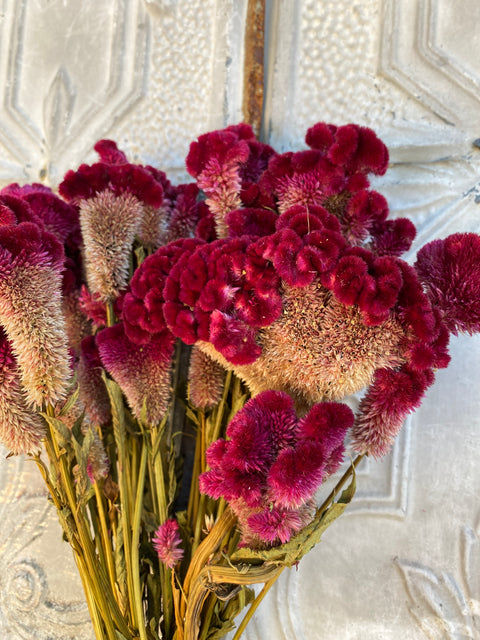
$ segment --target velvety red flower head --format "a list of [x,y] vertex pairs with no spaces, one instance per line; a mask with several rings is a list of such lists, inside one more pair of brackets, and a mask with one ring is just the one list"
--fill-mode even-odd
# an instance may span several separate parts
[[306,416],[299,420],[296,415],[292,398],[283,392],[265,391],[249,401],[230,422],[227,431],[227,439],[214,442],[207,452],[207,461],[211,469],[200,476],[200,490],[216,498],[223,497],[228,501],[239,518],[244,545],[265,546],[285,542],[307,522],[311,513],[311,499],[327,474],[336,470],[342,460],[344,436],[353,423],[353,414],[346,405],[335,403],[316,404]]
[[431,301],[440,311],[443,322],[451,333],[465,332],[472,333],[480,331],[480,238],[477,234],[469,233],[460,233],[449,236],[444,240],[434,240],[423,247],[418,253],[415,267]]
[[128,193],[134,196],[141,202],[158,208],[163,202],[163,187],[155,178],[149,170],[142,166],[120,161],[124,157],[123,153],[113,148],[114,143],[110,141],[100,141],[99,148],[101,155],[106,161],[101,162],[91,165],[82,164],[77,171],[68,171],[59,187],[59,191],[64,199],[77,205],[81,200],[90,199],[107,190],[117,195]]
[[363,174],[372,173],[379,175],[383,175],[387,169],[389,156],[387,148],[371,129],[353,124],[338,127],[323,123],[318,123],[308,130],[306,136],[306,143],[313,149],[318,149],[334,164],[342,167],[346,174],[363,173]]
[[[80,246],[81,242],[78,210],[58,197],[51,189],[40,184],[36,184],[21,186],[17,184],[12,184],[1,190],[0,202],[2,196],[9,195],[19,199],[28,204],[33,215],[31,221],[41,221],[47,230],[56,236],[61,243],[74,249]],[[19,220],[17,215],[18,222],[27,221],[27,217]]]

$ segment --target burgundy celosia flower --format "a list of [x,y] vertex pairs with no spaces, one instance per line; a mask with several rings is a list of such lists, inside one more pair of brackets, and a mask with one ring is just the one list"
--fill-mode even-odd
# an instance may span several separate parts
[[189,153],[186,160],[187,169],[192,176],[196,178],[199,188],[203,190],[207,197],[206,202],[215,217],[218,237],[225,237],[227,233],[225,218],[228,213],[240,207],[242,203],[241,195],[242,189],[248,189],[251,184],[256,181],[267,165],[268,159],[276,153],[272,148],[257,141],[250,126],[246,124],[241,124],[228,127],[221,131],[217,131],[200,136],[198,140],[191,144]]
[[17,197],[29,205],[31,210],[42,222],[47,231],[53,234],[64,245],[74,248],[81,244],[80,229],[78,213],[77,209],[73,206],[63,201],[47,187],[43,185],[35,183],[31,185],[20,186],[17,184],[12,184],[1,190],[1,195],[9,195]]
[[239,140],[237,135],[233,132],[227,131],[218,131],[200,136],[197,142],[191,143],[189,155],[186,160],[187,169],[192,176],[196,178],[199,188],[203,190],[207,197],[207,204],[215,216],[218,237],[226,237],[225,217],[229,211],[239,208],[241,203],[240,196],[241,185],[240,164],[247,160],[249,153],[249,148],[245,140]]
[[45,435],[45,425],[41,418],[28,406],[16,360],[6,336],[0,328],[0,440],[5,447],[14,454],[31,453],[37,453],[41,446],[41,440]]
[[[163,200],[163,187],[147,169],[141,166],[128,163],[119,163],[101,162],[90,166],[82,164],[77,171],[70,170],[65,176],[63,181],[59,186],[59,191],[64,199],[75,204],[94,198],[107,191],[118,196],[124,196],[128,194],[140,202],[153,206],[159,207]],[[108,154],[104,159],[110,159],[112,154]]]
[[17,225],[0,226],[0,323],[6,332],[16,358],[27,401],[40,407],[46,402],[53,403],[64,397],[70,374],[70,361],[64,320],[62,313],[61,286],[64,254],[61,246],[52,234],[29,222],[23,222]]
[[125,333],[123,323],[119,323],[111,327],[105,328],[96,335],[96,341],[101,360],[105,368],[121,388],[135,417],[140,420],[144,404],[146,408],[146,419],[149,424],[159,424],[167,410],[170,397],[171,362],[174,345],[174,338],[170,332],[166,331],[155,335],[146,346],[136,344],[131,342]]
[[399,370],[380,369],[375,375],[374,382],[361,402],[359,415],[352,430],[352,444],[359,453],[366,453],[378,459],[388,453],[407,415],[420,406],[422,400],[426,390],[433,382],[434,376],[432,368],[426,368],[422,371],[415,371],[408,367],[404,367]]
[[429,243],[418,252],[415,268],[422,282],[426,286],[427,293],[434,306],[440,310],[443,322],[451,333],[465,332],[472,333],[480,331],[480,279],[479,275],[480,255],[480,238],[477,234],[469,233],[460,233],[449,236],[444,240],[435,240]]
[[184,553],[183,549],[179,548],[182,542],[179,532],[178,522],[174,519],[169,519],[159,526],[152,540],[154,548],[161,562],[172,570],[176,564],[182,560]]
[[265,391],[249,401],[230,422],[227,429],[227,440],[218,440],[207,450],[207,461],[211,469],[200,476],[200,491],[215,498],[224,497],[231,505],[239,519],[243,543],[252,546],[268,546],[286,541],[312,518],[312,498],[327,474],[337,470],[342,458],[344,437],[353,422],[353,414],[346,405],[334,403],[316,404],[306,416],[298,421],[291,396],[281,392]]
[[[423,393],[432,381],[434,369],[448,365],[448,332],[459,329],[478,330],[476,275],[471,265],[477,260],[477,240],[449,241],[421,252],[416,271],[398,257],[409,248],[415,236],[415,227],[406,219],[387,220],[388,206],[383,196],[369,189],[368,173],[384,174],[388,163],[387,148],[370,129],[353,125],[341,127],[319,123],[307,131],[308,150],[278,155],[256,142],[249,126],[241,125],[201,136],[191,147],[186,166],[208,198],[203,204],[215,217],[219,239],[197,233],[198,240],[183,241],[164,247],[145,260],[135,274],[123,304],[122,317],[128,337],[137,344],[146,344],[166,327],[186,343],[193,344],[226,369],[233,370],[256,395],[270,388],[291,394],[299,410],[306,412],[315,402],[336,400],[365,387],[369,390],[357,421],[355,441],[360,450],[378,455],[387,450],[405,415],[416,407]],[[398,379],[412,382],[397,411],[393,410]],[[380,428],[377,415],[387,415],[386,426]],[[457,280],[453,273],[457,259],[461,264]],[[286,476],[292,464],[285,453]],[[449,288],[444,283],[451,277],[456,284]],[[385,379],[392,383],[388,399]],[[259,488],[252,479],[252,495]],[[385,396],[384,411],[379,398]],[[465,256],[460,256],[464,242]]]

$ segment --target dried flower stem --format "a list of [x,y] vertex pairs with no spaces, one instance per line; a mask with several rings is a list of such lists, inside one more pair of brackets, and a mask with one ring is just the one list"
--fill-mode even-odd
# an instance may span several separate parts
[[[78,541],[81,552],[77,552],[78,559],[85,565],[85,578],[88,582],[105,625],[108,640],[116,640],[116,635],[113,618],[119,630],[128,638],[130,634],[113,595],[109,588],[106,576],[102,575],[102,567],[97,561],[91,538],[90,532],[87,528],[87,517],[84,509],[77,504],[72,478],[65,455],[61,452],[52,427],[49,423],[49,428],[46,439],[47,443],[47,452],[59,478],[61,479],[62,486],[66,499],[66,503],[72,514],[75,526],[75,532],[78,537]],[[48,405],[46,411],[49,416],[53,417],[55,412],[52,406]]]
[[112,555],[112,550],[111,539],[108,530],[104,505],[104,501],[99,484],[99,480],[94,483],[94,488],[102,536],[102,543],[112,590],[115,594],[116,586],[116,575],[115,566]]
[[131,555],[134,598],[134,605],[136,612],[138,623],[138,628],[141,640],[148,640],[145,629],[140,572],[141,569],[139,555],[139,544],[141,525],[141,518],[143,503],[143,495],[145,483],[147,456],[147,447],[145,444],[142,449],[135,504],[135,510],[132,525],[133,530],[132,541],[132,551]]
[[360,454],[354,459],[343,475],[339,480],[329,495],[322,504],[317,510],[317,513],[321,513],[325,511],[330,505],[338,494],[348,479],[351,477],[362,460],[367,454]]
[[248,611],[243,618],[232,640],[239,640],[241,636],[245,630],[249,622],[253,616],[255,612],[269,591],[283,571],[286,567],[281,567],[275,575],[269,580],[265,583],[260,593],[256,597],[254,601],[250,606]]
[[138,623],[134,606],[134,592],[132,570],[132,561],[131,518],[131,502],[129,494],[128,464],[125,444],[123,441],[120,447],[118,442],[122,439],[117,437],[118,457],[118,468],[120,500],[122,506],[121,513],[123,536],[123,544],[125,560],[128,600],[130,611],[130,615],[134,628],[138,628]]
[[[168,500],[165,488],[165,478],[162,455],[162,442],[166,420],[166,416],[160,425],[155,425],[150,428],[151,445],[150,447],[151,455],[150,464],[156,490],[156,503],[154,507],[159,524],[163,524],[168,519]],[[165,631],[167,638],[172,623],[173,607],[173,602],[170,577],[169,572],[163,564],[159,562],[160,582],[162,588],[163,608]]]

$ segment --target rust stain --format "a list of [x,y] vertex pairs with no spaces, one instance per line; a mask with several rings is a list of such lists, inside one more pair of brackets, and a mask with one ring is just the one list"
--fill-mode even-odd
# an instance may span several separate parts
[[262,119],[264,92],[264,46],[265,0],[248,0],[247,16],[245,38],[244,79],[243,104],[243,117],[245,122],[251,124],[256,135],[259,136]]

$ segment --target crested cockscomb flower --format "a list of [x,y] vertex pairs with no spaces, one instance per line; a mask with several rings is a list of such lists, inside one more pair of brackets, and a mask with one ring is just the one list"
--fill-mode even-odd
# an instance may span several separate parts
[[196,407],[206,409],[215,406],[221,400],[226,373],[224,368],[195,346],[193,346],[190,358],[188,377],[189,383],[189,397],[192,404]]
[[89,199],[80,202],[80,221],[85,249],[85,259],[86,277],[90,292],[99,296],[100,300],[104,302],[117,298],[122,290],[127,286],[129,278],[129,263],[131,251],[137,230],[141,221],[142,207],[139,201],[133,196],[129,194],[116,195],[109,191],[105,191]]
[[152,539],[153,546],[161,562],[172,570],[176,564],[182,560],[184,552],[180,547],[182,541],[180,536],[178,522],[174,519],[168,519],[161,525],[157,529]]
[[32,212],[41,220],[47,231],[51,233],[64,245],[74,248],[81,244],[80,230],[78,212],[76,208],[62,200],[49,188],[44,185],[35,184],[20,186],[16,184],[11,184],[1,190],[0,195],[10,195],[18,198],[28,204]]
[[0,226],[0,321],[12,346],[17,362],[27,401],[40,407],[46,402],[53,403],[64,397],[70,374],[70,359],[64,320],[62,313],[61,285],[64,256],[62,248],[54,236],[32,223],[24,222],[17,225]]
[[6,336],[0,328],[0,442],[11,452],[15,454],[28,454],[38,452],[41,446],[41,440],[45,435],[45,425],[41,418],[32,410],[27,402],[16,360]]
[[262,354],[251,364],[234,366],[215,352],[212,343],[200,342],[199,347],[225,367],[231,369],[246,382],[253,394],[270,389],[283,390],[294,397],[299,407],[307,407],[316,402],[340,399],[368,385],[376,369],[387,366],[396,367],[404,361],[403,348],[407,333],[398,320],[392,317],[379,326],[366,326],[357,306],[345,306],[318,282],[304,287],[283,287],[283,314],[269,326],[261,330],[258,339]]
[[327,403],[314,405],[308,414],[299,420],[296,415],[292,398],[283,392],[266,391],[253,398],[231,420],[227,429],[227,439],[215,441],[207,451],[207,462],[211,469],[200,476],[200,490],[213,498],[225,497],[239,519],[243,544],[259,547],[285,542],[313,517],[312,498],[325,477],[337,469],[342,460],[344,436],[353,423],[353,414],[345,404]]
[[107,371],[121,388],[134,415],[138,419],[143,418],[143,407],[146,406],[146,421],[152,425],[159,424],[167,410],[170,397],[171,362],[174,348],[174,338],[170,332],[166,331],[155,335],[146,346],[136,344],[131,342],[125,333],[123,322],[110,327],[105,328],[96,335],[96,342],[102,363]]
[[[437,306],[442,279],[457,258],[453,246],[446,250],[433,247],[420,254],[417,271],[398,257],[409,248],[416,232],[411,222],[404,219],[389,220],[386,198],[369,189],[368,174],[383,175],[389,162],[386,147],[370,129],[353,125],[342,127],[320,123],[307,132],[308,151],[279,154],[257,145],[249,126],[240,125],[202,136],[191,146],[186,165],[207,197],[202,207],[214,214],[219,238],[197,233],[197,239],[178,241],[159,249],[139,266],[122,301],[121,316],[127,337],[137,345],[144,345],[167,329],[177,338],[195,346],[225,369],[233,370],[256,395],[270,388],[290,394],[299,410],[306,413],[315,402],[341,400],[345,395],[367,388],[367,395],[356,424],[363,434],[378,433],[384,448],[372,437],[372,451],[386,451],[403,418],[418,405],[419,398],[432,381],[434,369],[448,365],[448,332],[462,325],[477,329],[475,303],[460,314],[455,296],[449,293]],[[382,431],[375,422],[381,393],[386,393],[381,371],[394,373],[391,393],[396,394],[396,381],[403,375],[413,382],[412,392],[405,394],[401,411],[390,412],[387,428]],[[466,266],[475,259],[476,243],[465,241]],[[476,286],[474,276],[463,289],[472,299]],[[430,263],[434,277],[430,286],[426,280]],[[370,451],[363,437],[361,451]],[[394,401],[386,398],[385,407]]]

